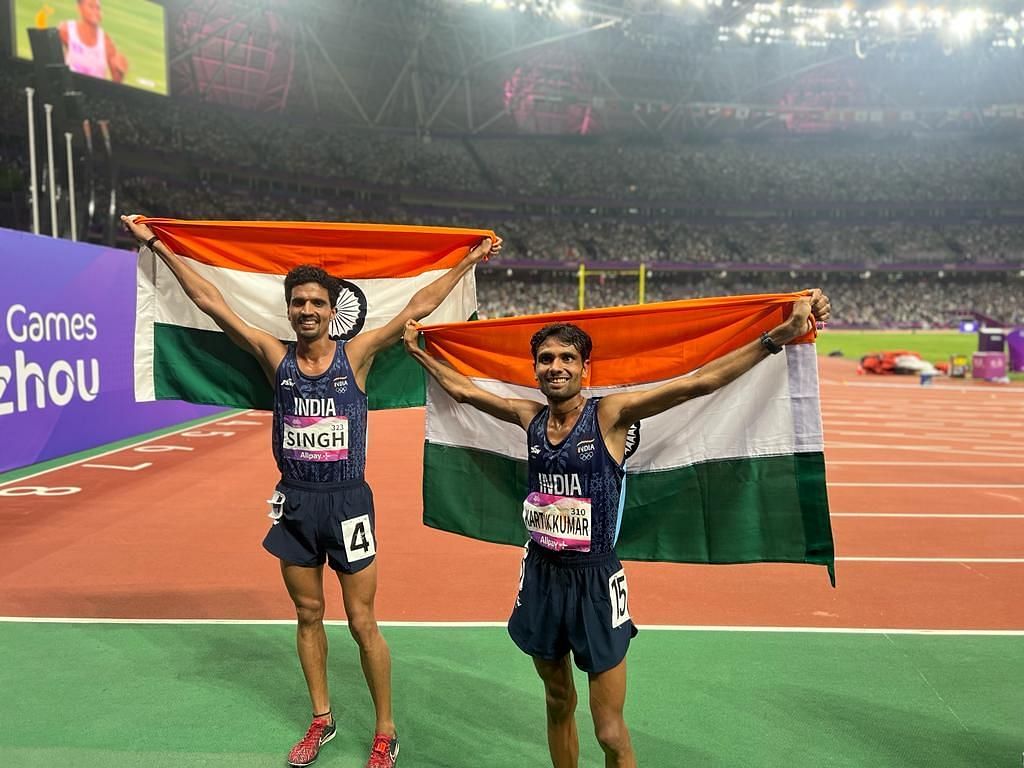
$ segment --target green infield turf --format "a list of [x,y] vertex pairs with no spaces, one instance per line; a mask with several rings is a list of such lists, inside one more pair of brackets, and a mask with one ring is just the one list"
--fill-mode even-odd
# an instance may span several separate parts
[[[630,656],[630,687],[626,713],[641,766],[786,766],[790,768],[906,768],[910,766],[956,768],[1018,765],[1024,744],[1020,728],[1020,692],[1024,687],[1024,645],[1020,636],[951,636],[776,632],[645,631],[635,641]],[[285,753],[308,725],[309,704],[295,654],[293,626],[279,625],[109,625],[0,623],[5,662],[0,668],[0,764],[12,766],[74,766],[78,768],[237,766],[283,766]],[[529,660],[512,645],[504,628],[383,628],[393,651],[395,715],[402,743],[400,764],[421,768],[548,766],[542,687]],[[317,766],[355,766],[364,764],[373,728],[372,708],[347,628],[331,627],[330,671],[339,736],[324,749]],[[604,765],[590,722],[584,676],[577,674],[581,768]]]
[[[144,0],[102,0],[102,28],[109,36],[118,50],[125,56],[128,66],[124,81],[126,85],[166,95],[168,91],[166,66],[165,21],[164,9],[158,4]],[[78,19],[77,0],[12,0],[14,7],[14,25],[17,57],[32,59],[27,29],[35,26],[43,18],[47,27],[57,27],[61,22]]]

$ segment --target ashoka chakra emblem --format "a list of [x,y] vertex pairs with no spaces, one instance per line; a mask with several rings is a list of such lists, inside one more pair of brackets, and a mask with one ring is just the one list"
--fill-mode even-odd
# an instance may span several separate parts
[[340,291],[338,299],[335,305],[336,313],[330,325],[329,332],[330,337],[337,341],[348,341],[361,331],[365,321],[367,310],[367,304],[365,295],[354,283],[342,279],[338,279]]

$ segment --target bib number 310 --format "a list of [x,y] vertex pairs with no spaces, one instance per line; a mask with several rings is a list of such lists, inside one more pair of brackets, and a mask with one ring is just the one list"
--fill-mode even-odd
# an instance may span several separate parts
[[617,628],[630,619],[628,607],[628,588],[624,570],[620,569],[609,578],[609,595],[611,606],[611,612],[612,628]]

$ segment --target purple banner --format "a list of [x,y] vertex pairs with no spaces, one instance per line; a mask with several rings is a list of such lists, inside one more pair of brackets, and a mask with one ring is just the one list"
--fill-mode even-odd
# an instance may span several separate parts
[[0,472],[65,455],[218,412],[224,409],[174,402],[135,403],[133,392],[133,351],[135,308],[136,259],[134,253],[0,229]]
[[1010,371],[1015,372],[1024,372],[1024,328],[1017,328],[1010,332],[1006,337],[1010,363]]

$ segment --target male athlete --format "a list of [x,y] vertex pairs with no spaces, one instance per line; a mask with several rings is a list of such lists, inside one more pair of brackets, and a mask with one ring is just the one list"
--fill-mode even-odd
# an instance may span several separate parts
[[709,363],[694,374],[646,391],[587,398],[580,393],[592,353],[592,339],[579,327],[564,322],[545,326],[530,339],[536,378],[547,403],[501,397],[483,390],[418,347],[417,323],[408,321],[404,336],[406,348],[452,398],[524,429],[527,433],[529,482],[522,515],[530,536],[522,566],[520,588],[507,628],[513,640],[532,659],[546,690],[548,742],[553,768],[577,768],[579,748],[574,716],[577,701],[569,655],[571,651],[579,668],[588,673],[591,712],[607,768],[635,768],[637,762],[623,715],[626,686],[625,654],[636,629],[628,613],[626,578],[615,550],[624,493],[624,462],[627,434],[632,424],[723,387],[808,330],[809,316],[824,322],[830,315],[829,299],[817,289],[794,303],[791,318],[756,340]]
[[108,79],[119,83],[123,81],[128,65],[124,55],[118,51],[109,35],[101,28],[102,12],[100,0],[77,0],[79,19],[62,22],[58,28],[65,53],[65,62],[71,71],[97,78]]
[[194,271],[132,215],[120,217],[139,242],[148,244],[171,270],[189,297],[239,346],[254,355],[274,389],[273,451],[282,476],[271,501],[276,519],[264,541],[264,547],[280,560],[284,582],[297,611],[297,649],[313,708],[313,720],[305,736],[292,749],[287,760],[291,766],[309,766],[336,731],[330,705],[326,673],[327,639],[324,627],[323,563],[338,573],[350,630],[358,645],[362,668],[376,711],[376,730],[367,768],[393,768],[400,749],[392,714],[390,653],[375,619],[374,604],[377,576],[373,497],[364,479],[367,413],[366,379],[375,355],[401,338],[405,323],[431,314],[479,260],[501,249],[484,238],[458,265],[412,296],[407,306],[383,327],[358,334],[348,342],[336,343],[328,334],[339,292],[338,281],[315,266],[298,266],[285,277],[285,290],[288,318],[297,338],[287,346],[268,333],[247,325],[229,306],[218,289]]

